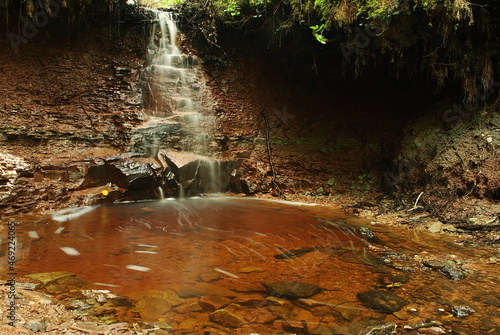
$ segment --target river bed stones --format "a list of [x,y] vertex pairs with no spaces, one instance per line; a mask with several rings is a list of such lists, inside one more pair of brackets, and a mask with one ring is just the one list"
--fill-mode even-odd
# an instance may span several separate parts
[[320,326],[312,330],[309,334],[320,335],[392,335],[396,333],[397,324],[391,322],[385,323],[375,319],[363,319],[358,321],[354,321],[346,325],[342,326],[336,326],[332,327]]
[[225,309],[220,309],[215,311],[209,316],[213,319],[213,320],[223,325],[230,327],[238,327],[246,323],[246,321],[241,317]]
[[368,307],[378,312],[387,314],[391,314],[400,310],[409,303],[409,302],[400,297],[391,291],[376,291],[369,291],[358,293],[357,296],[360,301]]
[[211,312],[213,312],[218,309],[228,304],[231,300],[228,298],[222,296],[212,295],[205,295],[200,297],[198,304],[205,310]]
[[463,318],[468,316],[475,312],[475,310],[468,306],[464,305],[458,305],[456,306],[452,306],[451,310],[453,315],[456,317]]
[[293,298],[307,298],[312,296],[318,293],[322,290],[319,286],[312,284],[296,282],[295,281],[289,282],[280,281],[264,280],[262,283],[264,287],[268,290],[271,295],[277,296],[281,296]]
[[439,260],[433,259],[435,260],[423,260],[423,264],[431,269],[439,272],[450,279],[454,281],[458,281],[463,279],[467,276],[464,272],[451,264],[443,260]]

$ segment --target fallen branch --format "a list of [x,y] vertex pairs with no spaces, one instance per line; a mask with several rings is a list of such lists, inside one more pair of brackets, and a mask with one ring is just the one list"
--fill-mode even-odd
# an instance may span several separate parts
[[282,192],[276,180],[276,172],[274,166],[271,149],[271,145],[269,123],[267,116],[264,111],[262,109],[261,113],[264,119],[266,127],[266,144],[269,157],[269,161],[271,169],[272,175],[272,182],[273,184],[276,188],[278,192],[278,199],[280,199],[282,195]]
[[417,205],[419,204],[418,203],[420,199],[424,192],[422,190],[418,196],[414,204],[413,208],[412,208],[407,211],[412,211],[417,209],[422,207]]

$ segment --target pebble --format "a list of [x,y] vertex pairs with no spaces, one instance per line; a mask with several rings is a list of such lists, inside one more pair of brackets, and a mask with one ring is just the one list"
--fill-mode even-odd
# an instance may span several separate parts
[[456,305],[458,306],[453,306],[451,309],[453,316],[461,318],[463,318],[468,316],[475,312],[475,310],[474,310],[468,306],[462,305]]
[[439,335],[448,333],[446,331],[446,330],[441,327],[430,327],[428,328],[422,328],[418,329],[418,333],[420,334],[433,335]]

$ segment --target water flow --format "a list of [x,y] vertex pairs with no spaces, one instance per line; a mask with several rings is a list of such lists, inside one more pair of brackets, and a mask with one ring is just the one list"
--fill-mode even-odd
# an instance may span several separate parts
[[[43,280],[41,287],[66,299],[82,280],[61,271],[68,271],[88,280],[94,289],[111,291],[132,298],[126,305],[121,298],[118,307],[128,322],[134,321],[163,322],[173,329],[172,333],[195,334],[398,334],[428,334],[497,334],[498,312],[498,266],[493,256],[497,250],[456,245],[453,238],[439,237],[394,226],[387,232],[363,219],[346,217],[343,213],[330,208],[296,205],[252,199],[222,198],[192,198],[182,200],[127,203],[69,209],[47,217],[30,220],[18,220],[16,270],[19,280],[25,275]],[[0,253],[0,277],[9,278],[8,252]],[[0,230],[0,250],[7,250],[7,230]],[[108,311],[112,304],[94,301],[93,308]],[[453,316],[453,306],[460,311],[475,310],[472,315]],[[398,332],[384,331],[389,325],[393,330],[397,323]],[[58,271],[50,275],[30,274]],[[214,332],[209,328],[215,325],[218,330]],[[368,331],[366,326],[376,326]]]
[[[206,87],[204,77],[197,58],[190,53],[186,54],[181,51],[175,13],[157,11],[157,20],[152,26],[146,66],[143,73],[143,105],[149,120],[143,125],[143,129],[149,129],[148,137],[139,140],[142,152],[150,153],[154,158],[162,159],[170,163],[168,169],[173,164],[180,169],[189,164],[196,167],[195,175],[191,175],[188,168],[176,175],[179,185],[179,196],[202,192],[216,192],[227,191],[229,184],[228,176],[232,171],[221,170],[221,163],[209,156],[209,150],[210,134],[214,124],[213,119],[210,115],[211,105],[210,95]],[[211,185],[207,189],[201,185]],[[187,186],[188,182],[191,186],[191,190]],[[162,154],[168,158],[163,159]]]
[[143,90],[143,102],[146,110],[153,122],[162,122],[181,123],[183,129],[186,134],[179,145],[181,150],[191,150],[201,152],[205,151],[204,138],[207,132],[206,125],[201,122],[206,121],[201,114],[203,110],[203,100],[205,96],[203,74],[197,68],[198,60],[191,55],[182,54],[178,46],[177,34],[178,30],[175,20],[175,15],[170,12],[163,12],[157,11],[158,19],[153,25],[148,50],[147,65],[144,72],[146,84]]

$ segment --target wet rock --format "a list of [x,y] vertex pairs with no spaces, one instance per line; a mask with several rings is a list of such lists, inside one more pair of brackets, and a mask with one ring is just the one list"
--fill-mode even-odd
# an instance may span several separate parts
[[295,282],[286,282],[265,280],[262,283],[264,287],[268,290],[271,295],[278,296],[282,296],[294,298],[307,298],[312,296],[318,293],[322,290],[319,286],[312,284],[303,283]]
[[282,326],[284,330],[293,333],[301,333],[308,334],[309,330],[317,326],[320,322],[321,318],[314,315],[308,310],[300,310],[296,315],[290,316],[282,321]]
[[249,267],[244,267],[239,269],[238,272],[243,273],[256,273],[265,272],[265,269],[264,269],[260,267],[252,266],[247,266]]
[[365,225],[361,225],[359,228],[359,233],[362,238],[371,243],[380,244],[380,245],[384,245],[383,241],[382,241]]
[[199,279],[204,282],[212,282],[217,280],[221,278],[221,274],[220,273],[213,270],[213,269],[209,269],[205,271],[204,271],[199,275]]
[[438,270],[447,277],[454,281],[458,281],[463,279],[466,278],[466,274],[461,270],[449,265],[448,265]]
[[253,308],[249,310],[244,314],[245,321],[246,319],[249,323],[256,324],[266,324],[271,323],[278,318],[277,317],[277,316],[270,312],[268,309],[264,308]]
[[463,279],[466,277],[465,273],[461,270],[453,266],[447,262],[442,260],[424,260],[423,263],[426,266],[432,269],[441,273],[447,277],[454,281],[458,281]]
[[305,248],[290,250],[286,251],[286,252],[275,255],[274,254],[274,258],[279,259],[290,259],[300,257],[308,253],[315,251],[319,249],[318,247],[305,247]]
[[[391,322],[387,323],[384,323],[378,320],[372,319],[363,319],[365,320],[356,321],[352,322],[345,326],[329,327],[330,335],[391,335],[396,333],[396,324]],[[318,330],[314,329],[310,334],[327,334],[322,326]],[[318,333],[319,330],[321,333]]]
[[349,321],[351,321],[363,315],[363,314],[367,312],[365,311],[361,308],[360,309],[361,306],[353,302],[347,302],[341,304],[337,306],[335,306],[334,310],[340,313],[343,318]]
[[165,330],[170,331],[172,328],[173,327],[169,324],[165,322],[161,321],[156,321],[154,322],[150,322],[146,323],[154,327],[158,328],[162,330]]
[[108,175],[112,171],[108,172],[109,166],[104,162],[96,162],[95,164],[88,167],[82,182],[76,189],[83,189],[100,186],[108,184]]
[[244,306],[254,306],[252,307],[263,306],[267,304],[267,303],[266,299],[260,295],[256,294],[245,294],[247,295],[242,295],[232,300],[233,303]]
[[389,263],[395,261],[407,261],[411,259],[405,254],[401,252],[389,251],[390,252],[385,252],[381,257],[381,258],[385,263]]
[[277,306],[290,306],[291,304],[289,300],[283,298],[271,296],[267,296],[269,297],[266,297],[266,302],[269,304]]
[[225,326],[232,327],[238,327],[246,323],[245,320],[241,317],[225,309],[220,309],[215,311],[209,316],[214,320],[214,321]]
[[358,299],[364,304],[370,308],[378,312],[389,314],[396,312],[400,310],[409,303],[409,302],[400,297],[394,293],[390,291],[376,291],[372,291],[362,292],[357,294]]
[[418,329],[418,333],[420,334],[431,335],[438,335],[447,334],[446,330],[444,328],[440,327],[430,327],[428,328],[422,328]]
[[[201,323],[201,322],[195,319],[191,318],[185,318],[187,319],[183,319],[176,328],[179,329],[185,330],[189,330],[189,333],[187,332],[181,332],[181,334],[187,334],[191,334],[193,330],[197,328]],[[175,329],[174,327],[174,333],[176,333]]]
[[171,308],[169,302],[164,299],[156,297],[146,297],[137,303],[137,307],[140,311],[141,318],[147,321],[156,321],[163,317],[165,313],[167,313]]
[[217,285],[208,283],[196,283],[196,284],[185,287],[179,291],[179,297],[183,298],[194,297],[198,297],[208,295],[212,295],[226,297],[235,297],[239,295],[239,294],[235,292]]
[[[228,335],[233,334],[230,329],[222,329],[211,327],[207,327],[203,328],[203,335]],[[244,333],[245,335],[248,333]],[[240,328],[237,329],[240,330]]]
[[222,296],[208,295],[204,295],[206,296],[201,296],[198,302],[198,303],[204,310],[212,312],[228,304],[231,300],[228,298]]
[[64,286],[56,284],[51,284],[53,283],[49,284],[44,287],[47,293],[52,294],[58,294],[63,292],[67,290],[66,289]]
[[44,285],[46,285],[59,279],[67,277],[76,277],[76,274],[66,271],[59,271],[55,272],[41,273],[29,274],[24,277],[29,278],[40,282]]
[[153,125],[141,127],[133,130],[130,134],[130,140],[132,144],[131,148],[129,149],[131,153],[143,155],[149,157],[155,156],[159,149],[166,148],[172,148],[178,146],[185,134],[182,129],[182,125],[178,123],[158,123]]
[[119,186],[130,190],[147,189],[151,189],[157,186],[157,179],[155,170],[159,170],[159,166],[155,166],[147,163],[143,163],[131,160],[123,160],[125,161],[120,161],[113,164],[121,173],[123,175],[109,176],[109,181]]
[[463,318],[468,316],[475,312],[471,307],[464,305],[459,305],[455,306],[452,306],[451,310],[453,315],[456,317]]
[[379,267],[385,263],[380,259],[378,257],[374,256],[369,253],[358,251],[352,251],[344,254],[340,257],[341,260],[345,262],[356,264],[360,264],[372,266],[377,267]]
[[203,310],[202,306],[200,306],[197,300],[198,299],[190,301],[189,301],[173,308],[177,313],[185,314],[187,313],[201,311]]
[[280,324],[282,324],[282,328],[287,332],[292,333],[302,333],[300,334],[308,333],[308,327],[306,322],[304,321],[299,321],[285,320]]
[[202,156],[187,152],[181,152],[169,150],[161,150],[158,155],[160,160],[165,167],[169,169],[177,181],[183,188],[187,195],[192,195],[207,192],[225,192],[230,190],[232,181],[234,185],[235,173],[238,163],[230,161],[218,161],[208,157]]
[[230,333],[233,335],[248,335],[252,334],[256,335],[258,334],[262,335],[267,334],[286,335],[285,333],[277,332],[269,327],[261,324],[251,324],[249,325],[244,325],[234,330],[235,331]]

